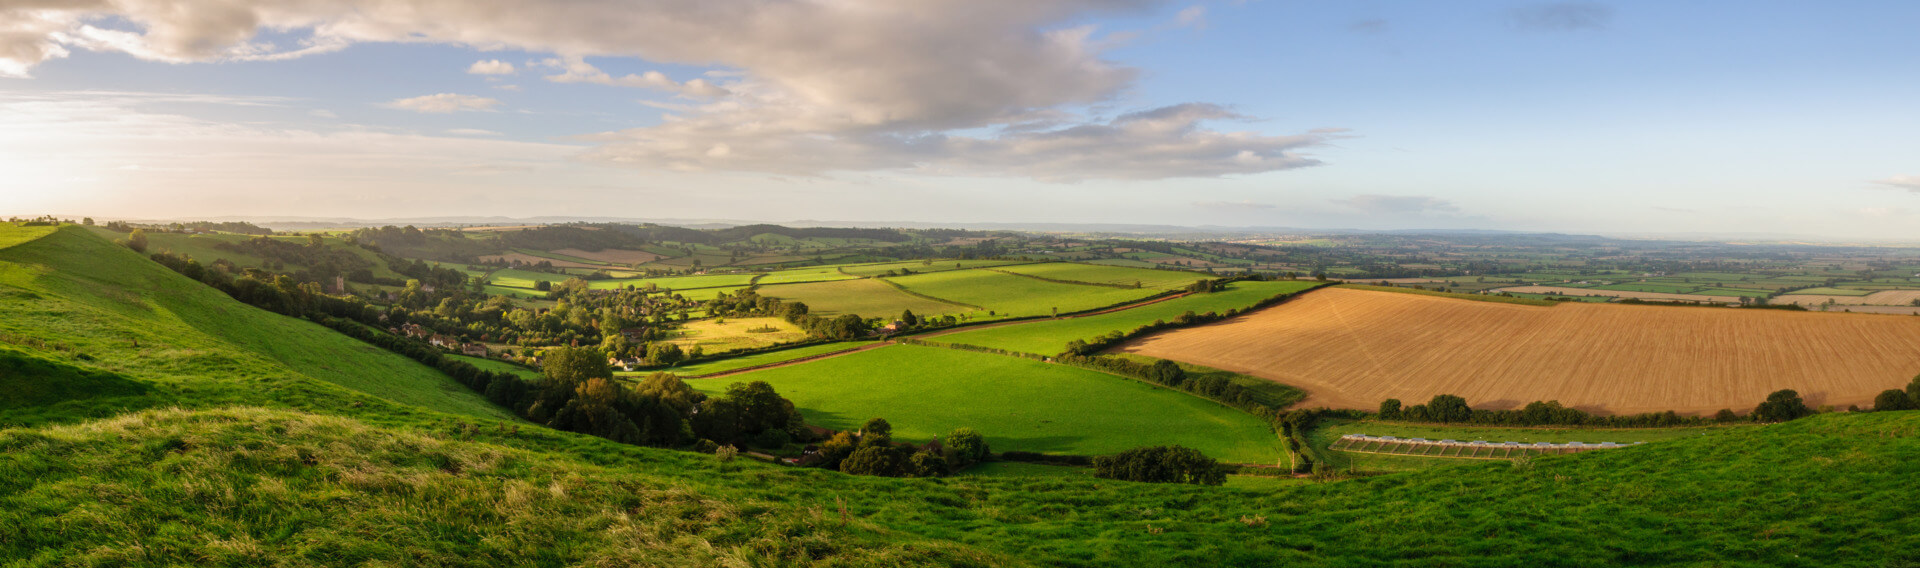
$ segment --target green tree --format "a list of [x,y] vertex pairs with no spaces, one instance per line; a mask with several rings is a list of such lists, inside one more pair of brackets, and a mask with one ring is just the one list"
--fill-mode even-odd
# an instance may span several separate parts
[[1380,404],[1378,412],[1379,418],[1385,420],[1397,420],[1403,418],[1402,405],[1401,400],[1389,398],[1385,400]]
[[740,409],[740,430],[743,435],[756,435],[768,429],[785,429],[797,415],[791,402],[778,395],[770,384],[763,381],[752,381],[743,383],[735,383],[728,386],[725,393],[725,397],[737,403]]
[[1110,456],[1099,456],[1094,459],[1095,477],[1149,483],[1180,483],[1204,485],[1220,485],[1224,483],[1225,473],[1216,460],[1207,457],[1197,450],[1176,445],[1136,448]]
[[543,373],[548,380],[566,384],[570,387],[594,378],[613,379],[613,371],[607,361],[606,355],[597,349],[587,348],[565,347],[549,351],[543,363]]
[[1464,399],[1458,396],[1442,394],[1434,396],[1426,406],[1430,419],[1443,423],[1458,422],[1466,422],[1472,420],[1472,411]]
[[890,423],[883,418],[876,417],[869,420],[864,423],[861,429],[862,437],[873,437],[890,438],[892,429]]
[[1148,369],[1148,377],[1155,382],[1176,387],[1182,384],[1185,379],[1185,372],[1173,361],[1162,359],[1157,361]]
[[685,359],[685,354],[677,344],[660,342],[648,344],[645,358],[657,365],[671,365],[679,363]]
[[133,229],[130,234],[126,245],[137,252],[145,253],[147,251],[149,244],[148,238],[143,229]]
[[956,469],[962,469],[971,465],[985,460],[990,454],[989,446],[983,435],[971,428],[960,428],[951,432],[947,437],[944,444],[949,464]]
[[940,477],[949,474],[949,463],[941,454],[922,450],[912,453],[903,469],[904,476],[913,477]]
[[1920,376],[1917,376],[1907,385],[1906,390],[1910,398],[1920,404]]
[[1906,391],[1899,389],[1889,389],[1879,394],[1874,400],[1874,410],[1879,411],[1889,411],[1912,410],[1916,408],[1915,402]]
[[839,466],[839,470],[847,474],[893,477],[903,475],[908,456],[903,456],[904,452],[892,446],[866,446],[853,451]]
[[921,321],[909,308],[901,314],[900,319],[906,326],[910,327],[917,326]]
[[1770,394],[1765,401],[1756,408],[1755,413],[1759,420],[1766,422],[1783,422],[1807,416],[1813,413],[1794,389],[1784,389]]

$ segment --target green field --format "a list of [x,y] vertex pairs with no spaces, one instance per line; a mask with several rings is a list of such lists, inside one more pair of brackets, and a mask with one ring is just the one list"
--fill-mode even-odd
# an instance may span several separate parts
[[1331,467],[1341,470],[1373,471],[1411,471],[1446,467],[1463,460],[1459,458],[1430,457],[1335,451],[1327,449],[1342,435],[1352,434],[1445,440],[1534,443],[1538,442],[1561,443],[1577,441],[1590,443],[1609,442],[1628,444],[1635,442],[1654,443],[1705,437],[1737,427],[1705,427],[1625,429],[1556,427],[1485,427],[1415,424],[1392,422],[1333,420],[1310,432],[1308,439],[1329,460]]
[[913,292],[948,301],[977,306],[1003,316],[1051,315],[1056,308],[1061,314],[1111,306],[1143,299],[1161,291],[1153,289],[1126,289],[1051,282],[985,270],[960,270],[887,278]]
[[[762,365],[774,364],[802,358],[850,350],[875,343],[875,341],[846,341],[782,350],[679,366],[662,370],[686,377],[698,377]],[[654,371],[618,372],[621,376],[638,377],[650,374]]]
[[805,303],[812,313],[825,316],[844,314],[856,314],[866,317],[894,317],[909,309],[919,315],[961,314],[975,312],[972,308],[915,296],[902,292],[874,278],[836,281],[763,286],[755,290],[761,295]]
[[[139,397],[86,397],[0,414],[0,423],[33,423],[59,416],[101,416],[127,409],[166,405],[192,406],[277,403],[298,408],[331,408],[373,400],[473,417],[512,419],[508,414],[433,369],[314,324],[246,306],[82,228],[69,226],[35,240],[0,249],[0,332],[52,337],[86,355],[87,359],[60,357],[55,361],[85,370],[114,373],[151,391]],[[0,224],[0,233],[20,231]]]
[[447,356],[473,365],[480,369],[485,371],[515,374],[528,381],[537,380],[543,376],[541,372],[523,366],[492,359],[483,358],[460,355],[447,355]]
[[856,265],[846,265],[838,268],[844,273],[859,276],[878,276],[893,270],[907,270],[918,273],[946,271],[984,267],[995,267],[1021,263],[1017,261],[991,260],[918,260]]
[[896,438],[922,441],[963,426],[981,430],[994,448],[1083,455],[1105,454],[1145,445],[1182,444],[1227,461],[1270,464],[1281,458],[1277,438],[1261,419],[1197,397],[1106,374],[1026,359],[932,347],[900,345],[793,366],[752,372],[711,381],[694,380],[689,383],[703,392],[719,393],[731,382],[763,380],[794,402],[811,423],[837,429],[857,429],[867,418],[884,417],[893,423]]
[[1207,294],[1197,294],[1100,315],[1019,323],[941,336],[932,340],[940,342],[963,344],[1053,356],[1064,351],[1066,342],[1077,339],[1085,340],[1114,331],[1128,332],[1157,320],[1169,321],[1188,311],[1200,314],[1247,308],[1262,300],[1282,294],[1295,293],[1312,287],[1317,283],[1306,281],[1244,281],[1231,283],[1226,289]]
[[1789,292],[1785,295],[1823,295],[1846,296],[1864,296],[1872,294],[1875,290],[1866,290],[1826,287],[1816,287]]
[[[168,252],[193,258],[205,264],[210,264],[217,259],[225,259],[242,268],[263,268],[266,264],[265,260],[255,256],[219,249],[219,244],[243,242],[257,237],[253,235],[219,233],[201,234],[185,233],[147,232],[150,252]],[[406,280],[405,276],[395,273],[378,254],[347,243],[342,237],[328,237],[324,239],[328,246],[351,253],[370,262],[374,277]],[[125,239],[126,234],[96,226],[86,228],[110,242]],[[272,238],[306,245],[307,236],[273,236]]]
[[1168,270],[1154,270],[1087,264],[1054,262],[1000,267],[995,270],[1065,281],[1101,284],[1163,289],[1182,289],[1199,280],[1210,279],[1215,276],[1202,273]]
[[832,281],[850,279],[858,277],[840,272],[836,267],[829,266],[825,267],[816,267],[770,272],[759,278],[755,283],[763,285],[790,283]]

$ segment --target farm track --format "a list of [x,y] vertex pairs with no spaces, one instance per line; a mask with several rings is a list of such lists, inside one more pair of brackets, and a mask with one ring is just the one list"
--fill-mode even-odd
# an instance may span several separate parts
[[1723,408],[1748,410],[1776,389],[1796,389],[1811,405],[1869,405],[1879,391],[1900,386],[1920,371],[1920,319],[1863,315],[1718,308],[1569,304],[1548,308],[1333,288],[1302,295],[1299,299],[1223,322],[1156,334],[1124,344],[1118,350],[1249,374],[1305,389],[1310,395],[1301,407],[1372,409],[1388,397],[1415,404],[1438,394],[1458,394],[1479,408],[1515,408],[1536,400],[1552,400],[1600,414],[1671,411],[1706,415]]

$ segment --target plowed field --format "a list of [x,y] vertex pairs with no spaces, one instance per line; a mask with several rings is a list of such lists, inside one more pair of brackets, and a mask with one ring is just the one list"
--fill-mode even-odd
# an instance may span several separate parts
[[1775,389],[1794,388],[1811,404],[1870,406],[1874,394],[1903,385],[1920,370],[1920,318],[1695,307],[1667,307],[1577,303],[1540,307],[1334,288],[1309,293],[1291,302],[1217,324],[1156,334],[1124,346],[1120,350],[1247,373],[1307,389],[1311,397],[1301,406],[1372,409],[1387,397],[1418,404],[1437,394],[1460,394],[1477,408],[1514,408],[1536,400],[1550,400],[1600,413],[1631,413],[1670,410],[1699,415],[1723,408],[1747,411]]

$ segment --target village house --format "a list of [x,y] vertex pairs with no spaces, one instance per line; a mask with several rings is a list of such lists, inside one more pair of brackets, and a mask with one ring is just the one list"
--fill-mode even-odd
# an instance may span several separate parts
[[428,341],[432,346],[448,349],[454,349],[460,344],[457,340],[449,336],[437,334],[433,334]]
[[619,370],[630,372],[645,365],[643,360],[637,357],[631,358],[616,358],[610,357],[608,361],[609,365]]
[[488,357],[488,349],[484,344],[478,343],[462,343],[461,348],[462,354],[477,357]]

